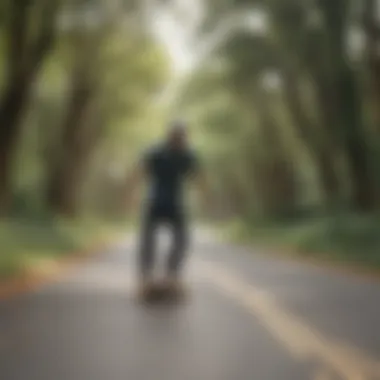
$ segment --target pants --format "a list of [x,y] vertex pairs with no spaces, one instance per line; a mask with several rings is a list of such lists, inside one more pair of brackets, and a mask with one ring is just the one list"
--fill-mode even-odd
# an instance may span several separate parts
[[153,206],[148,209],[143,220],[140,245],[139,260],[140,272],[143,276],[151,274],[154,264],[155,259],[156,237],[157,228],[163,224],[169,225],[172,233],[172,244],[167,263],[167,270],[169,275],[177,275],[180,270],[184,260],[188,241],[188,234],[184,212],[176,209],[167,209]]

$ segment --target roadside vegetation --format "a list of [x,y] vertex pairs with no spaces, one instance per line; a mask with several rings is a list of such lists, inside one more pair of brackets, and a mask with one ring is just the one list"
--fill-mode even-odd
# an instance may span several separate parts
[[380,234],[379,226],[380,218],[376,216],[353,216],[348,214],[339,217],[331,216],[308,218],[299,218],[292,220],[283,221],[252,222],[244,222],[240,220],[223,225],[221,229],[223,236],[234,242],[255,246],[257,248],[262,248],[264,252],[289,255],[295,258],[312,259],[323,262],[336,264],[340,263],[347,264],[354,268],[371,269],[376,270],[380,268]]

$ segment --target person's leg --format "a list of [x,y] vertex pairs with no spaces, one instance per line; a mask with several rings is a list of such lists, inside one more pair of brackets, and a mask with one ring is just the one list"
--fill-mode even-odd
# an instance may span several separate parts
[[185,258],[188,241],[188,234],[186,221],[185,216],[181,213],[182,214],[177,214],[170,218],[170,224],[172,231],[173,235],[173,239],[171,251],[169,255],[168,262],[168,276],[174,278],[178,278]]
[[140,246],[139,258],[139,273],[142,279],[144,280],[148,279],[151,274],[154,264],[155,252],[156,234],[156,230],[158,219],[153,211],[149,211],[145,217],[142,227]]

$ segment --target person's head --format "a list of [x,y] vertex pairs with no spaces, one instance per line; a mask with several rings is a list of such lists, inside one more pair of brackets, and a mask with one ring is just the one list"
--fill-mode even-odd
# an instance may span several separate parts
[[185,148],[188,142],[187,128],[186,127],[185,123],[178,121],[176,121],[171,124],[167,137],[168,144],[173,148],[176,149],[181,149]]

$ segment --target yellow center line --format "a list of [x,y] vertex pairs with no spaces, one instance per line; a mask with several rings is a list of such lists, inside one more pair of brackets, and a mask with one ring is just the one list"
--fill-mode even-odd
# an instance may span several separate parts
[[348,345],[333,340],[324,336],[294,315],[279,307],[271,295],[262,291],[247,283],[215,263],[208,263],[202,260],[197,262],[197,266],[204,279],[208,281],[220,291],[229,296],[241,305],[261,322],[282,345],[298,360],[303,360],[313,358],[319,361],[346,380],[365,380],[380,379],[380,362],[372,358],[368,355]]

